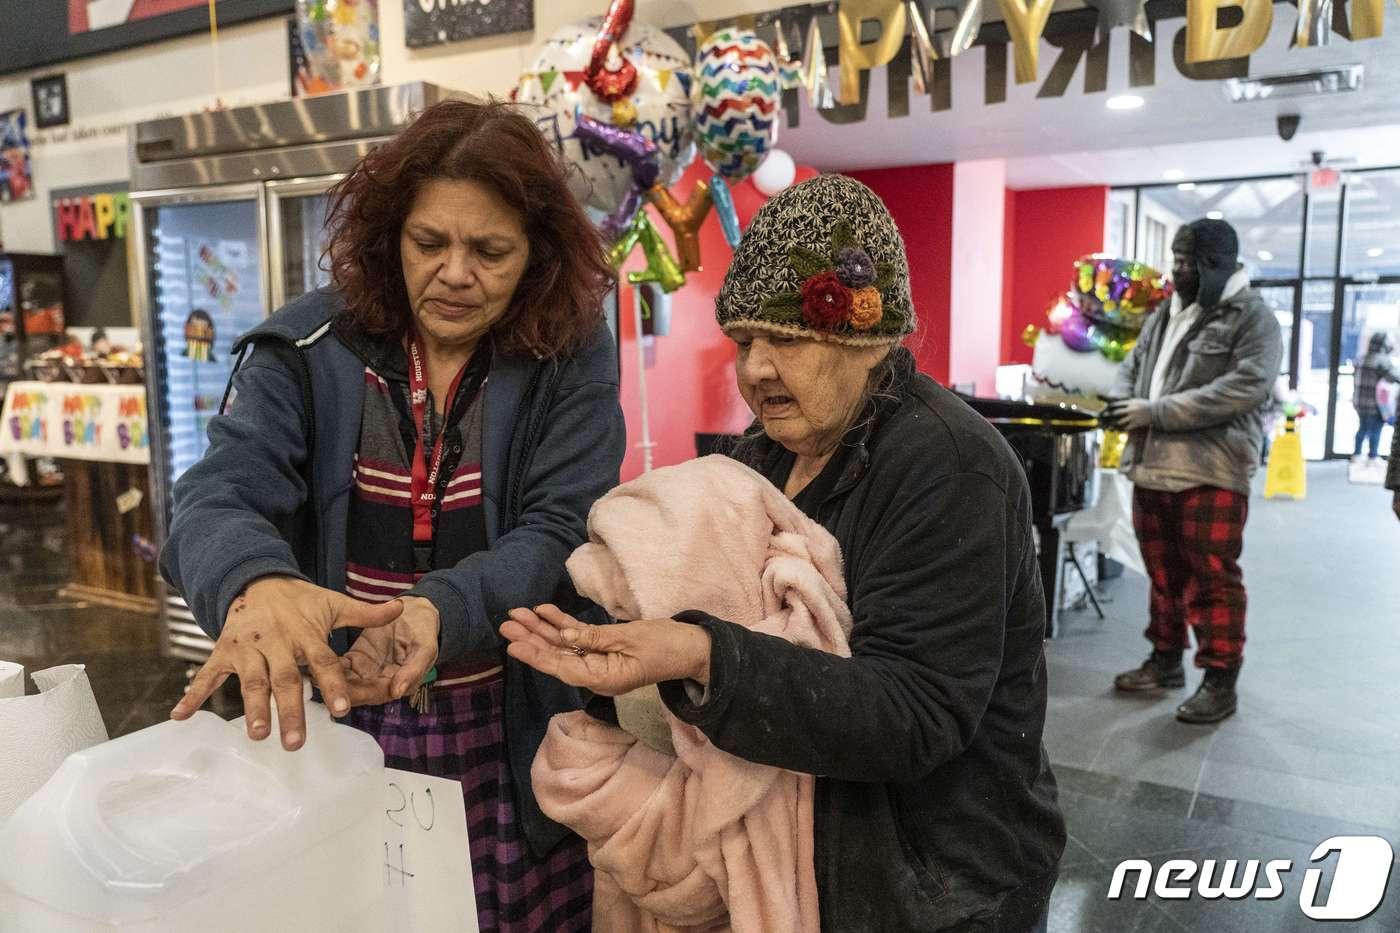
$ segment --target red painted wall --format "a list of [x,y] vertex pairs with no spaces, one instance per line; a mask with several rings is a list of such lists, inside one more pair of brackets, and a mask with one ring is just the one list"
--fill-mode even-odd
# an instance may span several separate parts
[[[702,270],[687,274],[687,284],[672,295],[672,321],[669,335],[656,338],[647,354],[646,376],[655,467],[680,463],[695,457],[695,433],[739,433],[749,425],[753,416],[736,391],[734,344],[721,333],[714,320],[714,303],[732,255],[713,209],[700,231]],[[624,280],[620,304],[622,381],[621,401],[626,419],[629,449],[621,473],[624,481],[634,478],[642,472],[642,440],[637,348],[633,318],[633,290]],[[749,180],[731,188],[742,226],[746,227],[766,199]],[[688,201],[694,181],[708,178],[709,170],[698,160],[672,189],[679,199]],[[623,269],[629,271],[646,266],[639,248]],[[674,250],[672,234],[653,210],[652,218]],[[800,182],[818,174],[811,167],[799,167],[796,178]]]
[[1080,256],[1103,249],[1109,188],[1103,186],[1006,191],[1003,297],[1002,358],[1003,363],[1031,363],[1033,350],[1021,341],[1021,333],[1028,324],[1044,325],[1046,310],[1071,283],[1072,263]]
[[918,329],[908,342],[921,370],[941,382],[948,382],[950,354],[953,164],[947,163],[848,172],[850,176],[864,182],[885,201],[904,238],[910,267],[913,302],[918,318]]
[[1019,333],[1011,331],[1015,317],[1013,296],[1017,294],[1016,281],[1016,218],[1017,192],[1008,188],[1005,192],[1003,227],[1003,264],[1001,352],[1002,364],[1018,361],[1011,358],[1014,349],[1021,344]]

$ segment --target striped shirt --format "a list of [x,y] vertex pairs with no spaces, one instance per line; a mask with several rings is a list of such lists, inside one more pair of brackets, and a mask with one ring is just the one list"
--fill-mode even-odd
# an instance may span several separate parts
[[482,496],[483,474],[481,463],[484,389],[490,360],[489,345],[484,343],[470,362],[445,419],[438,415],[430,391],[427,407],[426,450],[431,451],[439,432],[445,431],[442,465],[433,517],[434,537],[431,549],[416,549],[412,537],[411,465],[415,446],[415,426],[409,402],[406,352],[386,353],[382,365],[364,368],[365,394],[359,442],[353,465],[354,486],[350,503],[347,542],[347,594],[362,600],[381,603],[407,592],[427,571],[449,568],[487,546]]

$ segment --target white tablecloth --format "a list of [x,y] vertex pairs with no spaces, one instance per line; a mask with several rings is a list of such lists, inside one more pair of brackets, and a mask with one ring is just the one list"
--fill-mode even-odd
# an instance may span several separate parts
[[1097,542],[1101,553],[1123,564],[1128,568],[1145,575],[1145,571],[1132,521],[1132,484],[1119,471],[1100,469],[1100,496],[1095,507],[1072,514],[1062,529],[1063,539],[1068,542]]

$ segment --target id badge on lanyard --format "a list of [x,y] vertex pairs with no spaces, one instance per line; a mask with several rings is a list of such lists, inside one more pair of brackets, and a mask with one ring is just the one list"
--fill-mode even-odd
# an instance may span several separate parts
[[[411,497],[413,521],[412,539],[417,563],[421,565],[431,556],[434,534],[433,520],[436,512],[441,470],[445,452],[446,421],[470,362],[464,363],[452,382],[444,403],[444,424],[432,446],[431,452],[426,451],[428,419],[427,404],[428,390],[424,354],[418,334],[411,333],[408,338],[410,403],[415,429],[415,443],[411,467]],[[417,572],[426,572],[430,567],[416,566]]]

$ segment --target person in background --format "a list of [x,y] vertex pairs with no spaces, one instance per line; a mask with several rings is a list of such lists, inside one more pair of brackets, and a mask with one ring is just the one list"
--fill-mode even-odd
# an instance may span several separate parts
[[1138,692],[1185,685],[1182,661],[1190,626],[1196,637],[1195,665],[1205,671],[1199,690],[1176,709],[1182,722],[1213,723],[1232,715],[1237,707],[1236,681],[1244,660],[1246,592],[1239,564],[1252,478],[1260,462],[1263,411],[1278,373],[1282,356],[1281,332],[1275,315],[1250,283],[1239,263],[1237,232],[1223,220],[1202,219],[1180,228],[1173,241],[1175,293],[1166,312],[1152,315],[1120,372],[1112,402],[1102,416],[1107,425],[1131,432],[1121,469],[1134,484],[1134,523],[1151,585],[1147,637],[1153,650],[1142,666],[1118,675],[1113,682],[1119,691]]
[[1392,445],[1389,460],[1389,464],[1384,486],[1393,492],[1392,507],[1394,514],[1400,520],[1400,428],[1392,432]]
[[217,645],[171,716],[185,720],[231,674],[239,677],[250,739],[262,740],[272,732],[271,694],[283,747],[295,751],[307,738],[299,667],[307,666],[329,710],[376,737],[389,766],[461,781],[480,928],[507,933],[589,930],[593,877],[583,840],[543,816],[532,793],[529,768],[552,714],[582,707],[579,691],[506,658],[498,628],[513,607],[563,598],[594,618],[566,584],[564,561],[583,540],[592,502],[616,484],[625,442],[615,345],[600,306],[611,276],[599,237],[568,188],[565,168],[531,119],[503,105],[448,101],[426,109],[405,131],[367,154],[332,193],[328,252],[334,285],[298,298],[242,339],[232,404],[209,424],[210,448],[178,481],[161,570]]
[[1379,456],[1380,435],[1385,424],[1385,416],[1381,410],[1377,394],[1378,385],[1383,381],[1400,384],[1400,369],[1392,357],[1396,344],[1388,332],[1380,331],[1371,335],[1366,354],[1355,372],[1353,404],[1359,419],[1359,426],[1355,438],[1353,462],[1362,462],[1363,444],[1368,446],[1368,461],[1375,464]]

